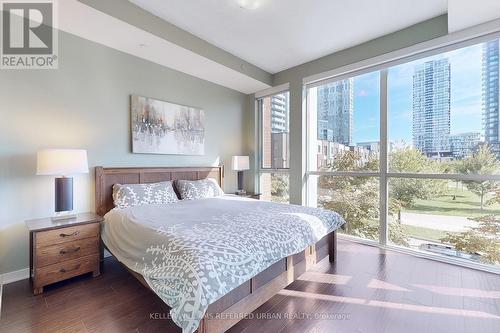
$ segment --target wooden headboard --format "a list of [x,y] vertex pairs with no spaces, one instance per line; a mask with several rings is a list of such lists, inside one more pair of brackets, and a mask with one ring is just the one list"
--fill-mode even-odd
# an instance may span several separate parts
[[177,167],[169,168],[159,167],[137,168],[113,168],[95,167],[96,176],[95,181],[95,208],[98,215],[103,216],[109,211],[114,208],[112,194],[112,188],[114,184],[136,184],[158,182],[163,181],[184,179],[187,180],[198,180],[208,178],[214,178],[223,189],[224,177],[224,166],[216,167]]

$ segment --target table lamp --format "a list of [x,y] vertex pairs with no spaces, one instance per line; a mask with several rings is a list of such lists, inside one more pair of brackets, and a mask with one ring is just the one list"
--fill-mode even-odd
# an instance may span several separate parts
[[233,156],[232,161],[232,169],[238,172],[238,191],[235,193],[241,195],[246,194],[246,192],[243,188],[243,171],[248,170],[250,169],[249,158],[249,156]]
[[89,172],[88,168],[87,151],[78,149],[44,149],[37,152],[37,175],[48,175],[57,176],[55,179],[55,216],[51,218],[54,221],[73,218],[77,215],[71,214],[73,207],[73,178],[68,176]]

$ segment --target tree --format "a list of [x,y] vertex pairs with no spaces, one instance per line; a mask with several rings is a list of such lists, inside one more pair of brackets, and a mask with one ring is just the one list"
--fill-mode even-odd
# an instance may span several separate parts
[[[497,174],[500,169],[500,164],[495,155],[488,145],[482,145],[475,154],[463,160],[456,165],[458,173],[464,174],[487,175]],[[476,194],[480,197],[480,203],[481,209],[483,211],[485,195],[498,189],[497,181],[463,181],[468,190]]]
[[447,233],[447,236],[440,241],[453,244],[457,250],[458,250],[470,253],[477,253],[481,255],[481,262],[492,264],[500,264],[500,219],[495,216],[484,216],[472,219],[470,219],[479,222],[478,226],[470,229],[470,230],[459,233]]
[[[431,197],[444,194],[446,187],[446,181],[433,179],[398,178],[391,179],[389,188],[391,201],[390,204],[390,212],[397,213],[397,220],[401,222],[401,209],[411,207],[416,199],[427,199]],[[390,172],[428,173],[441,173],[445,172],[448,166],[439,162],[430,160],[417,149],[408,147],[392,152],[389,163]]]
[[[319,188],[318,206],[338,212],[348,223],[345,225],[345,229],[348,234],[374,240],[378,238],[379,230],[379,182],[377,178],[373,177],[360,177],[326,176],[319,176],[318,184]],[[374,171],[378,170],[378,160],[371,159],[362,164],[361,157],[358,153],[351,151],[345,151],[336,157],[334,161],[326,168],[329,170]],[[389,238],[393,243],[404,246],[408,246],[408,237],[404,226],[397,224],[389,224]]]
[[490,205],[497,203],[500,203],[500,187],[498,188],[497,188],[493,197],[485,204]]
[[320,191],[323,192],[318,199],[320,206],[337,212],[348,222],[344,228],[348,234],[370,239],[376,239],[378,232],[378,224],[370,222],[378,220],[379,213],[378,184],[376,180],[369,177],[348,177],[320,176]]
[[289,199],[289,180],[288,175],[284,174],[273,174],[271,178],[271,194],[273,198],[273,201],[279,202],[288,203]]

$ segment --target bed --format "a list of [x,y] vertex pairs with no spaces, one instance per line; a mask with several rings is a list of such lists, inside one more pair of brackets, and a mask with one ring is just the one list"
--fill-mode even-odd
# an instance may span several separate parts
[[336,230],[346,222],[336,213],[307,207],[278,204],[233,196],[227,196],[198,200],[185,200],[165,205],[152,205],[121,209],[113,209],[112,188],[114,184],[138,184],[180,180],[198,180],[212,177],[223,188],[224,168],[219,167],[162,168],[96,168],[96,212],[105,218],[102,235],[105,246],[139,281],[152,290],[171,308],[172,319],[186,332],[211,333],[224,332],[265,302],[320,260],[328,256],[331,262],[336,261]]

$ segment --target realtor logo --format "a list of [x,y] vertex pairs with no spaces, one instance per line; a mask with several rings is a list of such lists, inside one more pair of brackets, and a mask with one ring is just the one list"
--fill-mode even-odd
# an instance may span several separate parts
[[56,2],[51,0],[33,0],[29,1],[12,0],[8,1],[0,1],[2,11],[1,18],[1,50],[0,69],[56,69],[58,64],[58,58],[57,54],[58,44],[58,39],[55,10]]

